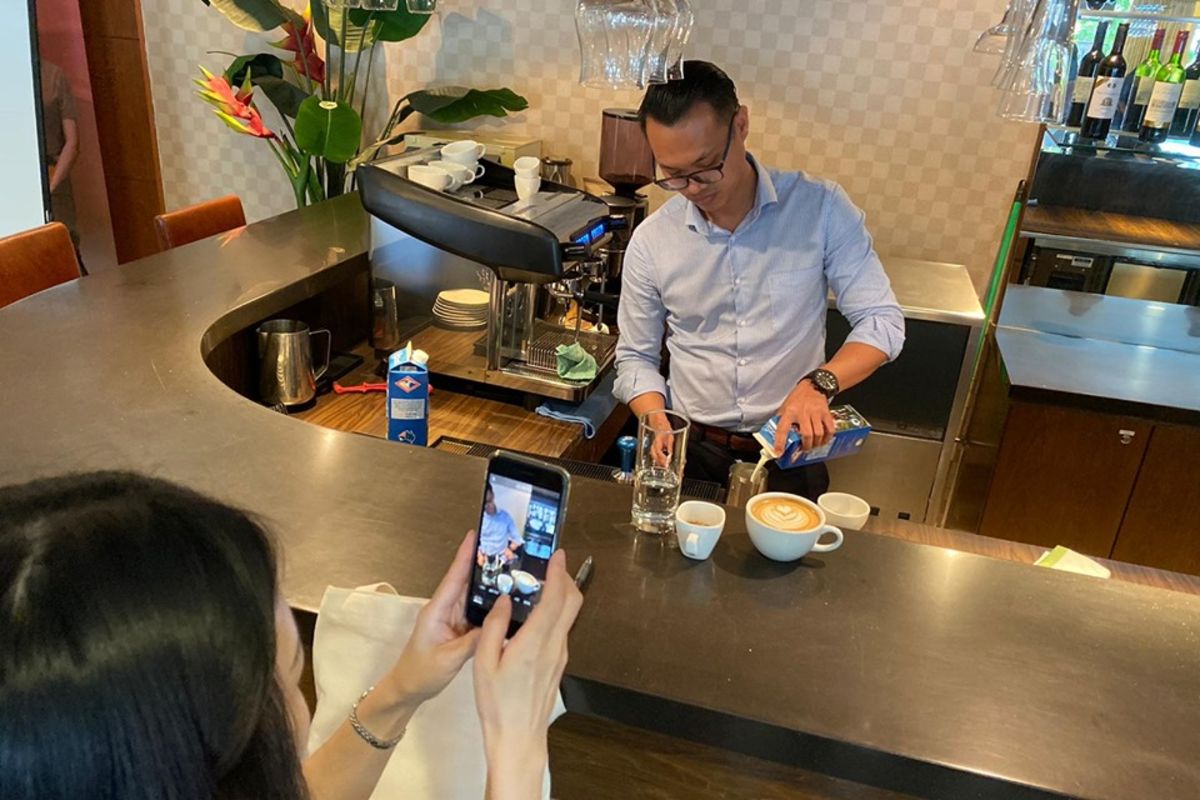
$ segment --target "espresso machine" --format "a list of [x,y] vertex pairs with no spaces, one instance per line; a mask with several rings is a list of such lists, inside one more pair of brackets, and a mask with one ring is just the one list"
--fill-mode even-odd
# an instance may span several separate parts
[[[436,147],[421,151],[410,151],[358,168],[362,204],[375,219],[441,252],[487,268],[495,276],[490,282],[487,333],[435,331],[414,334],[414,343],[431,351],[430,372],[548,397],[578,402],[587,397],[614,360],[616,336],[578,329],[565,328],[544,313],[551,299],[580,303],[603,286],[606,277],[607,251],[616,233],[628,225],[628,217],[613,215],[603,200],[572,187],[543,180],[536,195],[521,201],[514,191],[514,172],[509,168],[485,159],[482,177],[454,191],[437,191],[406,179],[407,167],[440,158]],[[577,342],[598,361],[598,378],[587,382],[565,380],[557,375],[557,346]],[[436,336],[429,347],[423,343],[430,333]]]

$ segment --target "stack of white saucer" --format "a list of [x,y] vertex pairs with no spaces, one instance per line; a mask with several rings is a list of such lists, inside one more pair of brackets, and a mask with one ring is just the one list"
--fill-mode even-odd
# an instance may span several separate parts
[[474,289],[443,290],[438,295],[433,308],[433,313],[440,326],[459,330],[470,330],[486,327],[488,317],[489,295],[485,292]]

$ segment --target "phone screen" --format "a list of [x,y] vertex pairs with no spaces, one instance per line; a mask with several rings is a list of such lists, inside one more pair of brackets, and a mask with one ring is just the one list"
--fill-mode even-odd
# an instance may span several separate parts
[[548,562],[558,544],[558,536],[563,514],[563,478],[560,471],[549,467],[539,468],[535,462],[514,462],[505,457],[494,457],[489,468],[479,520],[474,571],[468,595],[468,619],[478,626],[501,594],[509,594],[513,604],[513,632],[523,623],[538,600],[547,574]]

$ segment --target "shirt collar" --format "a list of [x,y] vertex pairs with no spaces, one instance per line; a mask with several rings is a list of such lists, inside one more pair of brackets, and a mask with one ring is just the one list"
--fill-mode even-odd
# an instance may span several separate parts
[[[754,204],[742,224],[745,225],[754,221],[760,214],[764,208],[778,203],[778,197],[775,187],[768,170],[759,163],[748,151],[746,157],[754,168],[758,177]],[[685,199],[686,206],[685,215],[685,224],[693,231],[707,234],[714,228],[696,205],[690,201]]]

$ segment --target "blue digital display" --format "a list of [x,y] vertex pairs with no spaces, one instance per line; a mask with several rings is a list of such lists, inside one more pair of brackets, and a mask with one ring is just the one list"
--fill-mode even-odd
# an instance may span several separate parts
[[596,240],[600,238],[604,235],[605,231],[605,227],[602,222],[593,228],[590,234],[592,240]]
[[585,245],[589,245],[591,242],[591,233],[585,233],[573,240],[575,244]]

